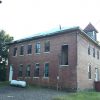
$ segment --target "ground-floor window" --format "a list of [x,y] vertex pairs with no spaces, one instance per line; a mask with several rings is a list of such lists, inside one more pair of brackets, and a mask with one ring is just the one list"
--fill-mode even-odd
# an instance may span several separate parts
[[19,69],[18,76],[21,77],[22,77],[23,66],[22,63],[19,67]]
[[88,68],[88,78],[91,79],[91,65],[89,65]]
[[26,68],[26,76],[29,77],[30,77],[30,69],[31,65],[27,65]]
[[44,77],[48,77],[49,75],[49,63],[45,63],[44,68]]
[[35,64],[34,73],[34,77],[39,77],[39,70],[40,64],[38,63]]

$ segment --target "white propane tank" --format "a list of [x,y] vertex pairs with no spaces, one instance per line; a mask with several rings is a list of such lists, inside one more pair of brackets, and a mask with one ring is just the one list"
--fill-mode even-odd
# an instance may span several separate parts
[[11,80],[10,85],[21,86],[22,87],[26,87],[26,83],[27,82],[23,81]]

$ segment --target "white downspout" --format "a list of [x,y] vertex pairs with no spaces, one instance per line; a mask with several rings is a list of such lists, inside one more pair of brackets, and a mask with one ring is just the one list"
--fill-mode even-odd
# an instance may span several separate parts
[[11,64],[10,66],[9,77],[9,81],[12,81],[13,75],[13,69]]

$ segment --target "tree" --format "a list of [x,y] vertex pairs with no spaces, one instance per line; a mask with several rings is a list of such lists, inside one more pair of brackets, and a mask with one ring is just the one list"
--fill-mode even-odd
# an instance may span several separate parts
[[8,55],[8,50],[9,46],[7,45],[5,45],[13,40],[13,36],[12,38],[9,34],[6,34],[4,30],[1,30],[0,33],[0,81],[2,81],[6,80],[6,65],[7,67],[6,63],[7,65]]

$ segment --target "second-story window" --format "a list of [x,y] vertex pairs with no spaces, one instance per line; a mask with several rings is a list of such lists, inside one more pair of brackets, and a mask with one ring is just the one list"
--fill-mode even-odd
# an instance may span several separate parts
[[32,45],[28,45],[27,50],[27,54],[32,54]]
[[46,41],[45,43],[44,52],[49,52],[50,50],[50,41]]
[[13,51],[13,56],[17,56],[17,47],[15,47]]
[[24,55],[24,46],[21,46],[20,49],[20,55]]
[[37,44],[36,42],[35,49],[35,53],[40,53],[40,42],[38,42]]
[[88,48],[88,53],[90,56],[90,45]]
[[99,59],[99,50],[97,50],[97,59]]
[[95,48],[93,48],[93,57],[95,57]]

